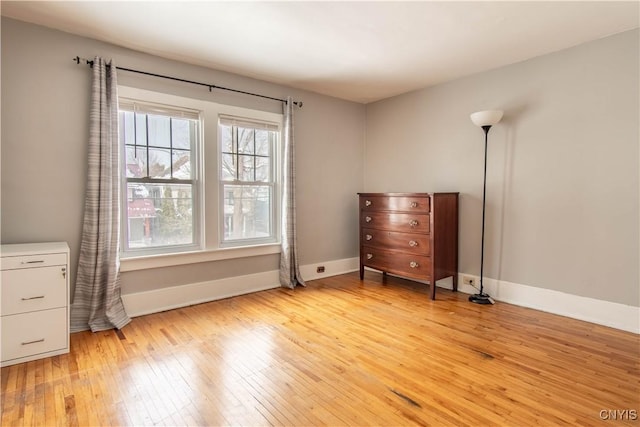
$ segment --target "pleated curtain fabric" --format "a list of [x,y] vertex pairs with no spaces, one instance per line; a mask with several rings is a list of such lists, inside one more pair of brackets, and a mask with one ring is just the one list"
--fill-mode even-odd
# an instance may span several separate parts
[[295,181],[295,158],[293,102],[289,96],[284,104],[283,153],[283,161],[282,210],[281,227],[282,237],[279,279],[282,287],[294,289],[296,285],[306,286],[301,276],[299,267],[297,249],[296,220]]
[[94,332],[115,328],[120,329],[130,322],[121,299],[119,268],[120,226],[120,201],[121,171],[118,137],[118,106],[116,65],[96,56],[93,65],[93,75],[91,99],[88,159],[88,175],[82,236],[74,298],[71,309],[71,332],[90,329]]

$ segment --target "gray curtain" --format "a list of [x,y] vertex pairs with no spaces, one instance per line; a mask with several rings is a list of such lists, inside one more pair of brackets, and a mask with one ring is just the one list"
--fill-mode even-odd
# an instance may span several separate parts
[[97,331],[124,327],[130,320],[125,311],[120,294],[119,269],[120,225],[120,161],[118,137],[118,107],[116,67],[111,61],[107,62],[101,58],[95,57],[93,65],[93,74],[91,100],[89,119],[90,123],[88,157],[88,173],[82,236],[74,298],[71,310],[71,332],[89,329]]
[[284,104],[283,155],[283,170],[282,201],[281,238],[282,242],[280,262],[280,272],[279,277],[281,286],[293,289],[297,285],[305,285],[300,273],[299,268],[297,249],[296,224],[295,179],[295,159],[293,101],[290,96]]

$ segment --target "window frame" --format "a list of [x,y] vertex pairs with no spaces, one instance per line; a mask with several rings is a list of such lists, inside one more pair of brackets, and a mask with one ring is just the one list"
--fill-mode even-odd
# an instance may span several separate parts
[[[150,251],[143,253],[121,252],[121,271],[131,271],[162,267],[263,255],[279,254],[281,250],[280,245],[281,211],[280,207],[282,178],[280,169],[282,142],[283,114],[216,103],[208,100],[118,85],[119,99],[133,99],[145,104],[156,104],[164,106],[180,106],[180,108],[200,111],[201,118],[199,162],[200,200],[199,225],[200,247],[177,252],[170,246],[168,251]],[[273,201],[275,212],[272,218],[274,225],[274,242],[243,242],[239,245],[222,245],[220,239],[222,221],[218,218],[224,214],[220,195],[219,168],[220,142],[218,120],[220,116],[229,116],[242,118],[246,121],[263,122],[276,124],[280,131],[274,149],[274,161],[275,187]],[[123,154],[125,144],[120,144]]]
[[[127,177],[126,166],[126,148],[130,145],[123,141],[119,141],[122,170],[121,175],[121,242],[120,246],[121,254],[125,257],[130,257],[169,254],[197,251],[203,249],[202,220],[202,209],[203,181],[201,177],[201,161],[203,150],[203,121],[202,112],[191,108],[153,102],[123,96],[119,96],[119,117],[121,111],[134,112],[134,124],[136,119],[135,115],[139,113],[164,116],[171,118],[186,118],[197,122],[194,138],[190,143],[190,150],[192,174],[191,179],[177,179],[172,176],[168,179],[147,177],[139,178],[133,178]],[[130,232],[128,210],[128,183],[153,184],[190,184],[192,199],[192,243],[166,245],[150,247],[134,248],[129,247]],[[173,167],[173,148],[171,144],[167,147],[151,146],[148,140],[148,118],[147,125],[146,148],[155,147],[169,150],[171,161]]]
[[[280,194],[279,190],[280,176],[280,152],[282,132],[282,127],[280,123],[237,116],[219,115],[218,120],[218,178],[220,215],[218,219],[219,233],[219,247],[228,248],[266,244],[280,242]],[[263,181],[223,180],[223,155],[228,153],[223,151],[222,122],[232,126],[232,137],[237,143],[237,136],[233,138],[233,131],[238,125],[250,126],[254,130],[264,130],[276,132],[275,139],[269,146],[269,181]],[[270,188],[270,221],[269,228],[271,232],[269,236],[227,240],[224,231],[225,214],[224,210],[225,202],[225,189],[226,185],[248,186],[246,187],[264,186]],[[247,154],[242,154],[236,144],[236,158]],[[262,157],[253,152],[252,157]]]

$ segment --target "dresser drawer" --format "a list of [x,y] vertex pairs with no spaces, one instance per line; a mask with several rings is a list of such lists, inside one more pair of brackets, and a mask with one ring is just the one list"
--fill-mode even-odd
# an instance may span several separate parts
[[66,270],[65,266],[52,266],[46,267],[1,271],[1,307],[0,314],[4,316],[33,311],[66,306],[68,298],[67,291]]
[[363,228],[361,238],[365,245],[388,250],[394,250],[421,255],[429,255],[430,243],[429,234],[423,234],[405,233],[365,228]]
[[35,355],[68,348],[67,307],[2,317],[1,360],[9,362],[13,359]]
[[30,255],[16,256],[3,256],[1,259],[1,269],[3,270],[19,269],[60,265],[67,265],[67,257],[65,253],[55,253],[53,254]]
[[361,213],[361,223],[362,227],[393,231],[413,233],[429,233],[429,214],[397,213],[366,211]]
[[360,209],[369,211],[380,210],[402,211],[426,213],[430,213],[430,200],[428,197],[412,196],[372,196],[368,197],[360,197]]
[[407,277],[430,280],[431,274],[431,258],[427,256],[400,253],[383,250],[376,248],[364,246],[362,254],[364,265],[379,270]]

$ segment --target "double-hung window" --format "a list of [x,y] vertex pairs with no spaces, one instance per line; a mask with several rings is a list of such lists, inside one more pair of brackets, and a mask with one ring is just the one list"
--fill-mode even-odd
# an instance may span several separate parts
[[181,108],[142,103],[121,98],[119,115],[120,143],[123,148],[123,207],[122,211],[123,249],[125,253],[138,254],[177,252],[200,248],[200,185],[199,156],[201,119],[198,111]]
[[277,216],[277,193],[276,182],[277,174],[275,158],[279,129],[277,124],[226,116],[219,117],[220,164],[220,189],[223,211],[221,216],[220,237],[222,247],[273,242],[277,241],[276,229],[278,225],[275,220]]
[[119,127],[123,164],[121,210],[123,267],[129,270],[279,253],[279,167],[281,114],[219,104],[209,101],[119,86]]

